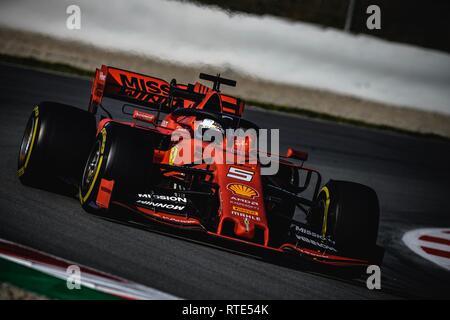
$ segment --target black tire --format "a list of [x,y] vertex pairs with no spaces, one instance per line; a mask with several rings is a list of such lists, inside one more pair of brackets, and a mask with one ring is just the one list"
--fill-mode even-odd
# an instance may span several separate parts
[[[265,194],[274,196],[281,199],[281,203],[272,206],[268,215],[267,216],[270,232],[270,244],[276,247],[286,242],[289,234],[289,228],[291,225],[291,221],[294,216],[296,207],[295,202],[284,195],[283,193],[266,190]],[[296,193],[299,185],[299,177],[298,170],[290,166],[281,164],[277,173],[275,176],[268,176],[269,183],[279,187],[292,193]]]
[[369,255],[375,250],[378,231],[379,219],[379,205],[378,198],[375,191],[369,187],[361,184],[351,182],[330,180],[320,191],[315,205],[308,217],[308,221],[311,225],[314,228],[324,236],[329,237],[335,241],[337,249],[348,254]]
[[96,122],[94,115],[86,111],[68,105],[52,102],[42,102],[35,106],[28,120],[19,151],[18,166],[18,177],[23,184],[45,189],[52,189],[63,186],[69,187],[77,183],[81,177],[85,162],[95,138]]
[[114,122],[109,122],[100,132],[91,150],[91,152],[86,162],[79,190],[79,197],[83,208],[90,213],[101,214],[107,213],[111,207],[107,209],[101,208],[96,204],[97,193],[100,185],[101,179],[114,180],[114,186],[110,201],[128,199],[131,195],[144,192],[148,187],[148,184],[151,178],[156,178],[153,173],[154,135],[149,131]]

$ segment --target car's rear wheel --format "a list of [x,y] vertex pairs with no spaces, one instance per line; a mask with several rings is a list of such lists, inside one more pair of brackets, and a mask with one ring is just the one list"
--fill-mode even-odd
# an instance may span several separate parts
[[344,253],[362,255],[366,254],[370,255],[371,251],[375,249],[379,222],[379,204],[377,196],[374,190],[364,185],[351,182],[330,180],[320,191],[317,199],[308,217],[308,221],[310,225],[325,237],[328,237],[335,241],[337,249]]
[[97,137],[86,163],[79,190],[79,196],[81,204],[86,211],[99,214],[108,212],[112,207],[105,208],[100,206],[97,202],[97,196],[102,179],[114,182],[112,193],[110,199],[110,204],[113,201],[122,201],[126,202],[136,196],[136,192],[145,192],[152,177],[154,177],[152,164],[154,151],[153,146],[154,137],[152,133],[147,130],[135,128],[122,124],[114,122],[109,122],[101,131]]
[[68,105],[52,102],[42,102],[35,106],[28,120],[20,147],[18,161],[18,175],[21,182],[26,185],[47,189],[64,186],[68,188],[77,182],[81,177],[85,161],[95,138],[96,122],[95,118],[91,113]]

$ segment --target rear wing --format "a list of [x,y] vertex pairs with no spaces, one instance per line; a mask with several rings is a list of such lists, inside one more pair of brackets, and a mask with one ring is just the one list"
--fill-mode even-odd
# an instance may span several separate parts
[[96,69],[95,76],[92,87],[89,111],[96,113],[97,106],[101,104],[104,97],[111,98],[153,108],[158,108],[167,104],[170,84],[164,80],[120,69],[102,65],[101,69]]
[[[195,85],[190,84],[186,85],[182,84],[177,84],[173,79],[170,84],[165,80],[125,70],[102,65],[101,69],[96,69],[94,80],[92,86],[89,107],[89,111],[95,114],[104,97],[106,97],[123,101],[152,109],[159,109],[163,111],[168,112],[181,107],[186,108],[191,106],[195,103],[201,101],[212,89],[197,82]],[[244,102],[237,98],[228,95],[220,94],[222,102],[222,112],[238,116],[241,116],[244,109]],[[178,92],[175,96],[174,92]]]

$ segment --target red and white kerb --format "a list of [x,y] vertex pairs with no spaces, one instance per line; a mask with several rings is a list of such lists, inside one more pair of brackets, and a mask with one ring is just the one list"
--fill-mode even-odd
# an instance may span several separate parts
[[450,228],[429,228],[425,229],[417,229],[405,233],[402,239],[409,249],[424,258],[432,262],[449,271],[450,271]]

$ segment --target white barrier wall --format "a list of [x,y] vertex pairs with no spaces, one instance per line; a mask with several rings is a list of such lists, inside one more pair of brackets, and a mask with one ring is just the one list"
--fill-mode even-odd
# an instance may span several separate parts
[[96,44],[106,48],[124,50],[185,64],[204,63],[212,65],[224,65],[259,78],[323,89],[381,102],[450,114],[450,54],[389,42],[366,36],[355,36],[331,29],[326,29],[303,23],[291,23],[277,18],[242,15],[230,15],[223,11],[200,7],[187,3],[158,0],[100,1],[78,0],[74,2],[81,7],[81,30],[69,30],[66,26],[66,8],[72,1],[48,0],[0,1],[0,23],[7,26]]

